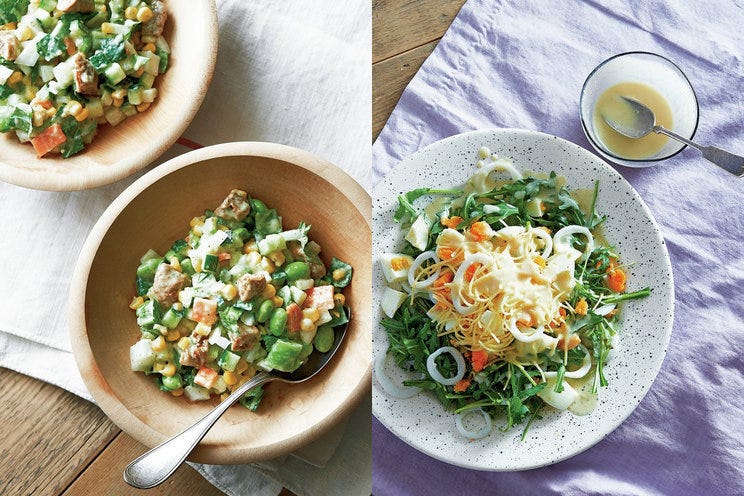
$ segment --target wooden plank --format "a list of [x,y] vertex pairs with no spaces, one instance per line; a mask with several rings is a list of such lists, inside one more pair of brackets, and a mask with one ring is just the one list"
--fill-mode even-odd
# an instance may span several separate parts
[[62,389],[0,367],[0,395],[3,399],[2,409],[4,420],[0,429],[0,494],[14,495],[57,496],[90,463],[119,432],[118,428],[110,422],[98,407]]
[[373,65],[373,100],[372,121],[373,139],[376,139],[396,105],[403,91],[425,60],[436,47],[437,40]]
[[373,0],[372,14],[373,18],[373,38],[372,42],[373,56],[373,64],[426,44],[441,38],[466,0]]
[[[122,476],[124,468],[134,459],[148,449],[122,431],[106,448],[66,490],[62,496],[73,496],[103,494],[115,494],[119,496],[142,495],[143,491],[127,485]],[[174,475],[161,485],[148,491],[147,495],[162,496],[177,494],[208,496],[225,496],[222,492],[208,482],[195,470],[186,464],[178,469]]]

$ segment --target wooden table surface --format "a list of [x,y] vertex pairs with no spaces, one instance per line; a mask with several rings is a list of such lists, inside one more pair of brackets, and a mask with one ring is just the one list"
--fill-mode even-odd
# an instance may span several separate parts
[[[123,467],[147,449],[111,423],[98,407],[62,389],[0,367],[0,393],[3,421],[0,425],[0,496],[38,496],[114,495],[121,496],[145,494],[156,495],[218,496],[224,494],[204,479],[191,467],[184,465],[163,486],[147,491],[131,488],[122,480]],[[463,4],[465,0],[373,0],[373,113],[372,118],[373,138],[377,137],[407,84],[436,45]],[[290,496],[291,492],[284,490],[281,495]]]

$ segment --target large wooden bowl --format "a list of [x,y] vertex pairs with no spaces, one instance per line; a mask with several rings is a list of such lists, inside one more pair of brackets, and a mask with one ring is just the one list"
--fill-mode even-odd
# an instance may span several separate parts
[[75,156],[65,159],[58,155],[38,159],[32,145],[19,143],[14,133],[0,134],[0,180],[29,188],[56,191],[84,190],[115,182],[144,168],[174,144],[192,120],[203,100],[212,77],[217,55],[218,31],[216,7],[213,0],[188,1],[183,7],[175,8],[177,2],[165,2],[168,13],[165,36],[171,48],[171,64],[166,74],[158,77],[155,84],[158,91],[158,98],[148,111],[132,117],[115,127],[105,125],[99,127],[98,133],[92,144]]
[[159,391],[152,377],[130,371],[129,348],[141,335],[133,311],[127,308],[135,293],[134,279],[140,256],[152,248],[162,253],[188,231],[190,219],[218,205],[232,188],[241,188],[279,211],[286,229],[303,221],[312,226],[309,236],[322,246],[321,256],[328,264],[333,255],[353,265],[353,281],[345,291],[353,314],[342,348],[321,374],[305,384],[290,385],[278,383],[269,384],[259,410],[254,413],[238,405],[230,409],[208,434],[189,460],[215,464],[246,463],[278,457],[318,438],[349,412],[363,396],[369,394],[371,383],[371,225],[371,201],[369,195],[341,169],[304,151],[280,145],[245,142],[213,146],[182,155],[147,173],[123,192],[101,216],[84,245],[73,276],[70,297],[70,331],[74,354],[84,381],[99,406],[123,430],[147,446],[155,446],[201,418],[215,405],[214,401],[193,403]]

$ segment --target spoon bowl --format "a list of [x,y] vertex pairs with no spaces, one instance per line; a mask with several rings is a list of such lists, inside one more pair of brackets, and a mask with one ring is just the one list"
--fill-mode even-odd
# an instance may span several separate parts
[[[226,410],[252,389],[273,381],[279,381],[291,384],[305,382],[319,373],[332,359],[344,339],[348,325],[348,322],[334,329],[334,344],[326,354],[314,351],[302,365],[293,372],[260,372],[232,393],[209,413],[180,433],[145,453],[130,463],[123,472],[124,479],[129,485],[141,489],[147,489],[160,485],[177,470]],[[348,319],[351,320],[351,309],[344,307]]]

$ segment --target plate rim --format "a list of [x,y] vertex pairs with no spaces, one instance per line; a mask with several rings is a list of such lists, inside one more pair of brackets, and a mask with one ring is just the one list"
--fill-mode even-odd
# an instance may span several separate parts
[[[447,458],[443,455],[432,450],[415,444],[413,439],[402,435],[403,431],[399,431],[384,419],[377,415],[380,410],[373,398],[372,407],[372,414],[386,429],[407,445],[430,457],[453,466],[486,472],[501,472],[524,471],[550,466],[580,454],[592,448],[614,431],[635,411],[651,389],[665,360],[673,330],[675,307],[675,292],[673,272],[667,246],[658,224],[653,214],[637,191],[620,173],[601,158],[587,149],[564,138],[539,131],[515,128],[483,128],[464,132],[445,137],[427,145],[406,156],[391,168],[379,181],[372,190],[373,205],[386,180],[395,170],[413,160],[419,155],[430,152],[433,147],[446,146],[451,142],[466,139],[472,136],[498,136],[519,135],[539,139],[557,140],[561,144],[576,149],[589,160],[629,189],[632,197],[641,207],[653,227],[657,237],[654,241],[661,248],[663,255],[663,266],[669,286],[669,294],[666,303],[668,314],[663,330],[663,349],[660,357],[652,367],[653,379],[647,384],[643,386],[643,390],[633,405],[614,422],[607,422],[600,426],[594,439],[588,444],[575,451],[570,450],[554,459],[515,467],[482,466],[463,462],[457,459]],[[379,309],[373,309],[374,326],[373,337],[381,332],[379,325]],[[385,395],[375,378],[372,385],[372,395]],[[376,358],[373,340],[372,354],[373,363]],[[376,249],[373,245],[372,256],[375,264]],[[374,211],[373,213],[373,231],[374,229]]]

